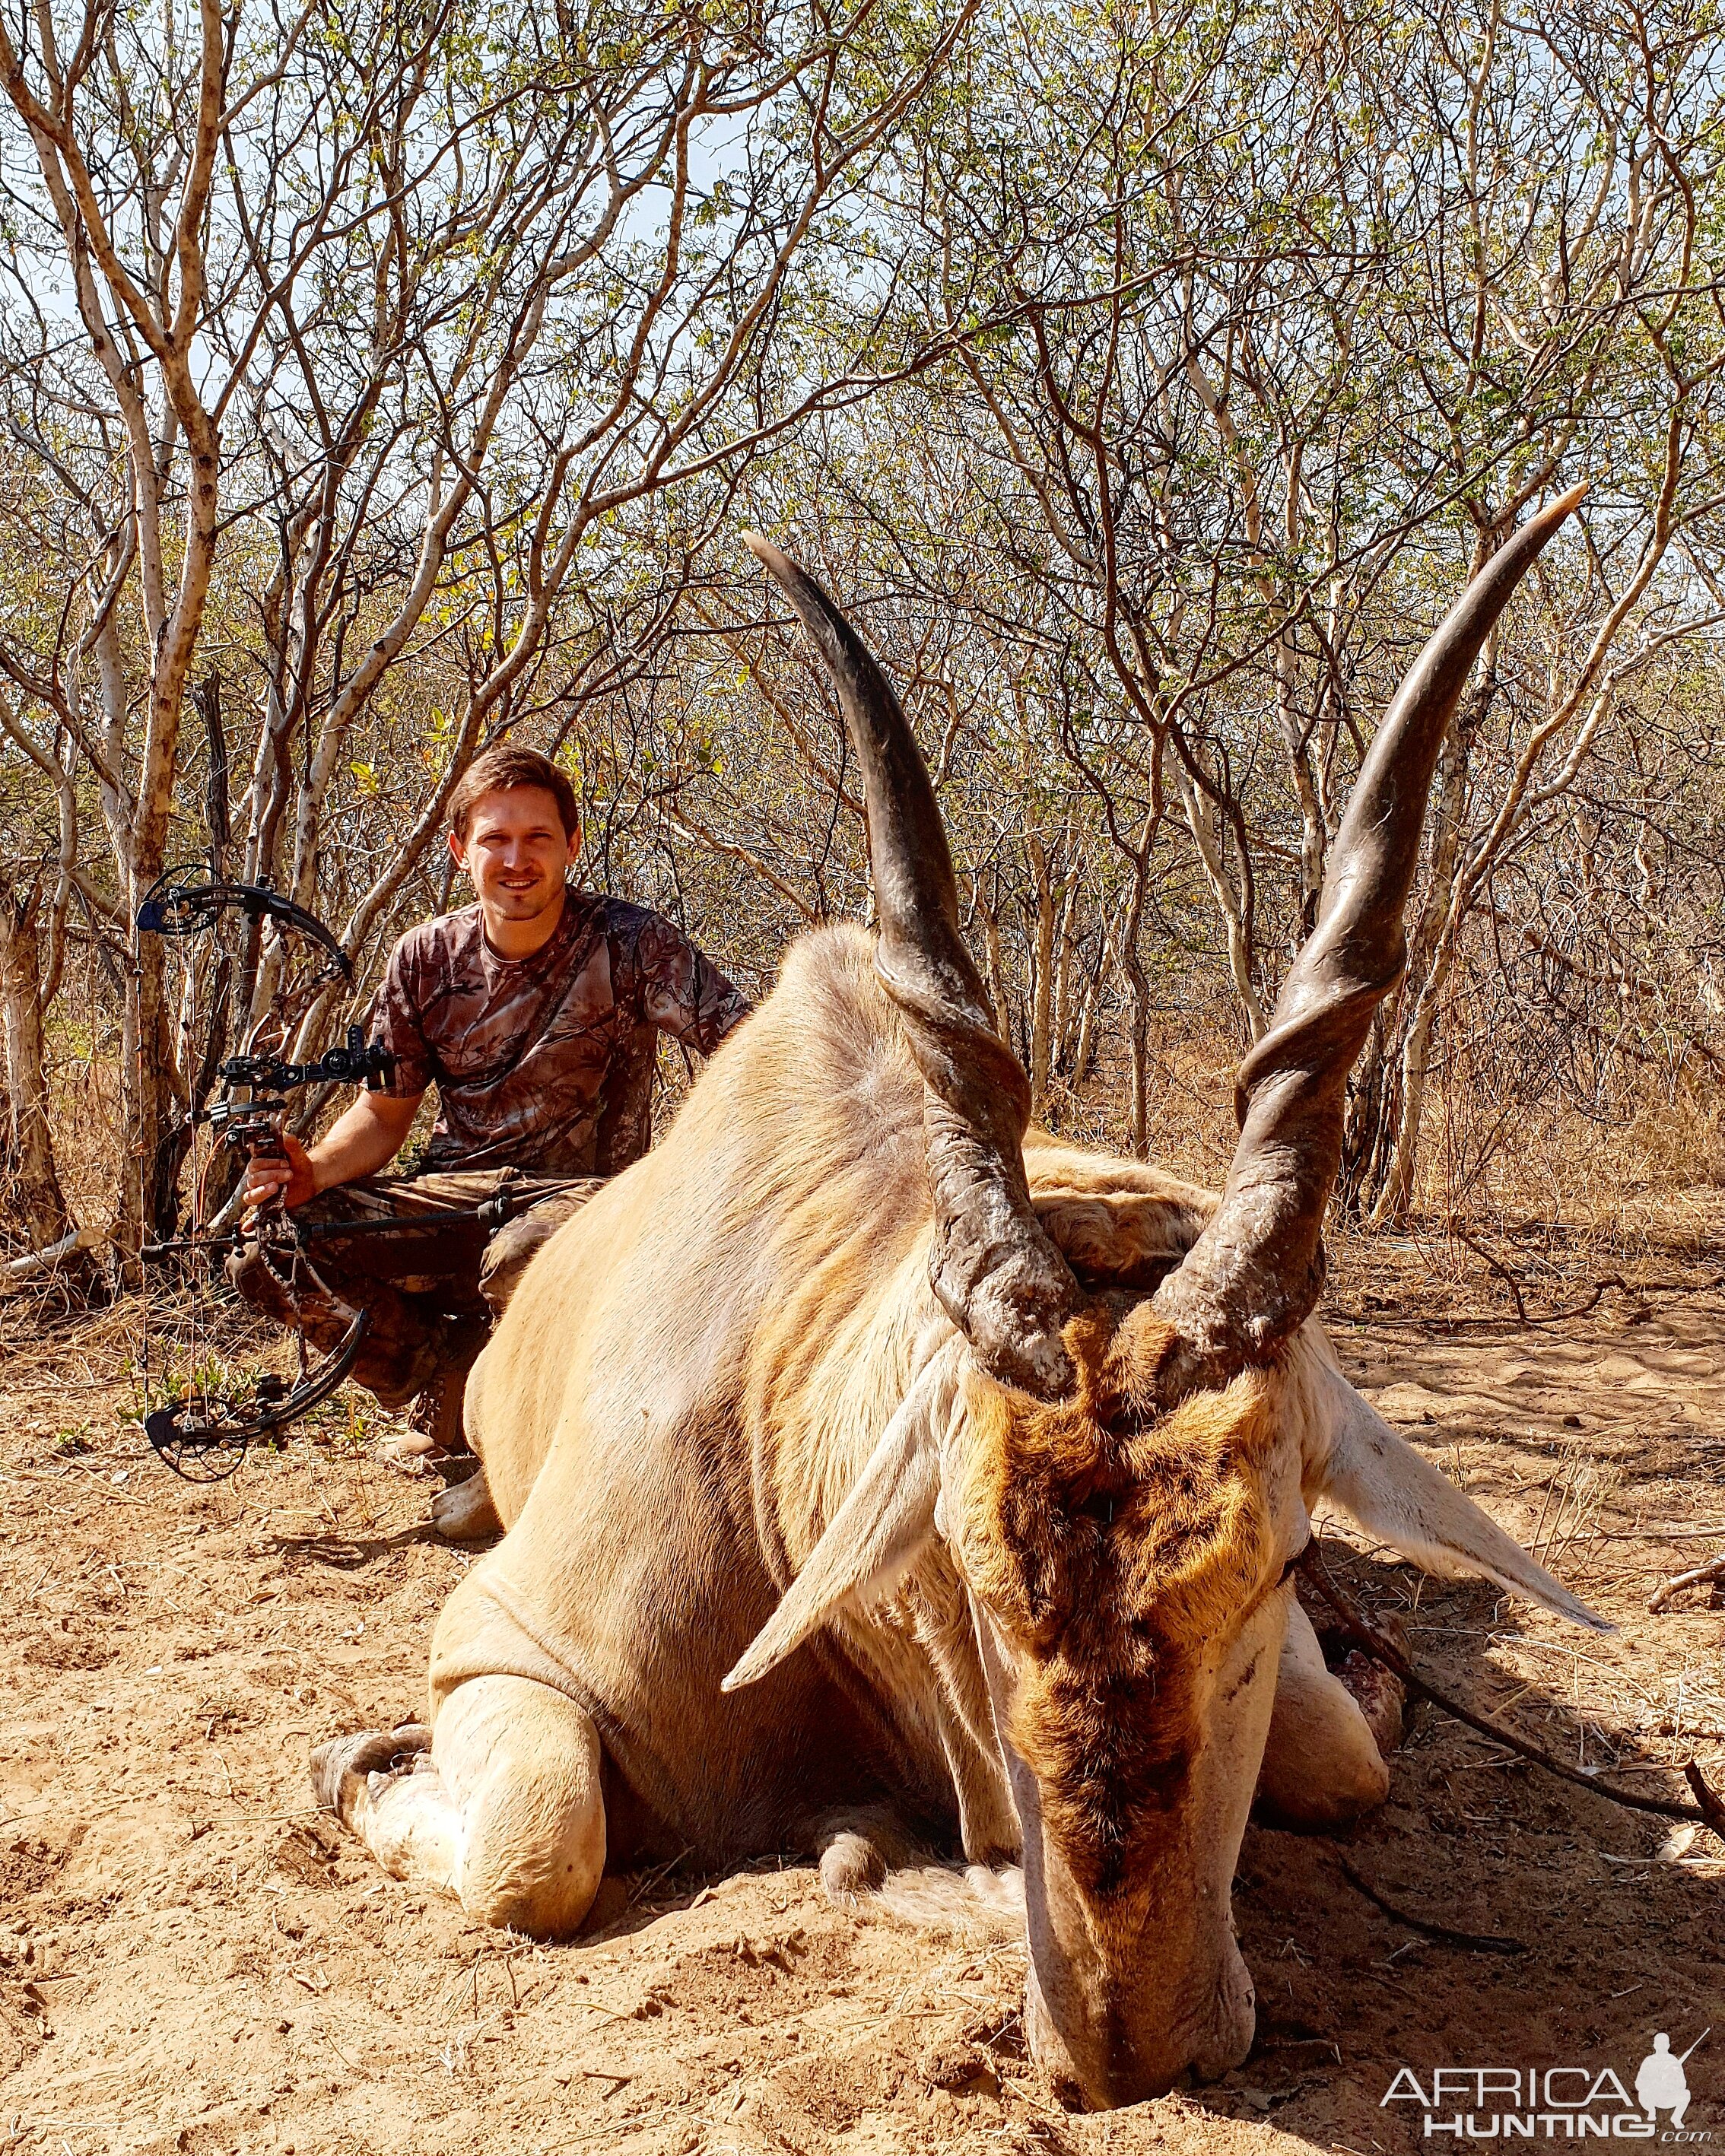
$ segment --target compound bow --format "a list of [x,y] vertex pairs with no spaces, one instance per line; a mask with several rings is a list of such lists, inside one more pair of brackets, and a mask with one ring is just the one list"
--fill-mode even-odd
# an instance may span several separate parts
[[[330,930],[308,911],[269,886],[220,880],[198,867],[167,872],[147,892],[136,915],[139,932],[184,939],[213,932],[223,916],[241,916],[247,923],[249,972],[268,965],[273,979],[267,1006],[236,1054],[218,1060],[231,960],[223,955],[205,1070],[172,1143],[182,1148],[203,1124],[226,1145],[249,1157],[285,1157],[283,1131],[292,1092],[313,1085],[354,1082],[375,1090],[388,1081],[393,1063],[387,1050],[350,1024],[344,1044],[304,1063],[288,1059],[295,1031],[326,988],[352,983],[352,964]],[[333,1393],[352,1368],[367,1329],[368,1314],[336,1292],[318,1273],[307,1252],[308,1231],[290,1216],[280,1194],[254,1209],[240,1226],[223,1229],[238,1200],[230,1200],[213,1224],[201,1219],[206,1170],[195,1175],[191,1229],[144,1245],[146,1258],[234,1250],[256,1255],[283,1291],[294,1312],[298,1368],[295,1379],[266,1373],[244,1398],[213,1380],[194,1377],[182,1391],[145,1414],[145,1433],[161,1459],[184,1479],[213,1481],[234,1471],[251,1442],[281,1430]],[[300,1319],[302,1294],[309,1286],[347,1321],[340,1341],[314,1363]],[[302,979],[291,980],[294,939],[303,939],[321,956]],[[219,1076],[220,1095],[206,1107],[202,1099]]]

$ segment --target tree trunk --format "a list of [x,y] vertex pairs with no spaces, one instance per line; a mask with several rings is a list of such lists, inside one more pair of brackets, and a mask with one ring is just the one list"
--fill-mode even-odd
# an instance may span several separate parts
[[1399,1225],[1406,1219],[1412,1205],[1420,1130],[1439,999],[1450,969],[1441,960],[1425,984],[1416,1003],[1399,1060],[1399,1109],[1390,1141],[1381,1189],[1369,1216],[1373,1225]]
[[60,1240],[76,1228],[64,1197],[53,1146],[48,1104],[38,924],[40,891],[33,886],[22,894],[9,880],[0,885],[0,1019],[3,1019],[8,1106],[8,1161],[32,1249],[41,1249]]
[[1227,940],[1230,977],[1252,1043],[1262,1038],[1268,1021],[1252,975],[1251,955],[1244,908],[1224,860],[1219,821],[1210,802],[1183,766],[1176,761],[1176,783],[1187,823],[1223,921]]
[[1045,1111],[1049,1083],[1053,1004],[1055,901],[1047,853],[1039,835],[1027,833],[1026,844],[1034,879],[1036,921],[1033,962],[1029,1070],[1031,1094],[1030,1113],[1033,1120],[1040,1120]]
[[1107,954],[1106,940],[1095,971],[1086,970],[1082,995],[1077,1038],[1071,1060],[1070,1081],[1074,1088],[1082,1086],[1088,1078],[1093,1060],[1100,1010],[1102,974]]
[[1011,1016],[1004,981],[1003,956],[998,917],[983,897],[980,872],[975,881],[975,911],[983,927],[986,977],[999,1039],[1009,1048],[1012,1045]]
[[1295,662],[1289,638],[1278,639],[1276,665],[1276,707],[1301,820],[1299,942],[1302,944],[1316,927],[1326,860],[1328,835],[1311,752],[1311,742],[1304,737],[1294,702],[1292,675]]
[[1070,1070],[1072,1058],[1074,1024],[1074,975],[1076,959],[1077,917],[1082,879],[1079,863],[1072,858],[1069,842],[1065,900],[1060,910],[1054,1009],[1052,1059],[1055,1070]]
[[1138,949],[1151,848],[1147,834],[1142,851],[1137,861],[1120,937],[1120,960],[1128,988],[1131,1011],[1130,1044],[1130,1137],[1133,1158],[1142,1160],[1148,1158],[1147,1102],[1148,1040],[1151,993]]

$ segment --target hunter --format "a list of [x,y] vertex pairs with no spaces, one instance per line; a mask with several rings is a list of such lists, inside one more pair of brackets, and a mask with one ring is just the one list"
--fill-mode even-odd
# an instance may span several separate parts
[[[280,1192],[300,1220],[360,1227],[353,1237],[320,1236],[311,1255],[331,1290],[371,1314],[352,1375],[390,1409],[415,1400],[414,1434],[389,1448],[398,1454],[459,1454],[465,1379],[492,1324],[536,1250],[595,1190],[648,1151],[659,1034],[707,1056],[748,1012],[747,1000],[676,927],[654,911],[578,887],[568,876],[581,848],[578,802],[567,776],[541,753],[503,742],[478,756],[450,796],[449,848],[475,891],[477,903],[413,927],[396,943],[371,1012],[368,1034],[394,1058],[382,1090],[362,1091],[321,1139],[309,1147],[286,1136],[284,1157],[257,1157],[249,1167],[245,1200],[254,1206]],[[253,1254],[229,1261],[234,1281],[247,1299],[325,1348],[340,1341],[348,1320],[331,1301]],[[429,1086],[436,1086],[439,1111],[415,1172],[383,1178],[409,1135]],[[425,1232],[366,1234],[366,1221],[424,1215]]]

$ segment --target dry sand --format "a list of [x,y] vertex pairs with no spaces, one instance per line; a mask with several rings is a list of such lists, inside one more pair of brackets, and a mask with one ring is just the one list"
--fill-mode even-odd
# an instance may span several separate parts
[[[772,2152],[1266,2150],[1296,2143],[1361,2155],[1420,2146],[1417,2110],[1380,2104],[1398,2066],[1589,2063],[1631,2075],[1659,2029],[1681,2050],[1712,2022],[1716,2034],[1691,2060],[1692,2126],[1725,2140],[1725,1854],[1703,1834],[1682,1861],[1657,1861],[1666,1827],[1552,1781],[1428,1709],[1415,1715],[1387,1807],[1345,1842],[1252,1827],[1241,1855],[1236,1917],[1260,1997],[1257,2049],[1224,2084],[1099,2118],[1068,2116],[1022,2055],[1019,1947],[831,1909],[795,1858],[718,1880],[643,1876],[606,1882],[598,1925],[554,1949],[470,1926],[456,1906],[379,1876],[362,1849],[309,1810],[306,1752],[331,1731],[403,1719],[419,1707],[430,1624],[470,1558],[423,1531],[429,1488],[334,1435],[301,1435],[215,1489],[175,1482],[148,1455],[90,1332],[70,1325],[13,1357],[0,1440],[7,1715],[0,1743],[0,2149],[63,2152],[629,2151],[630,2156]],[[1676,1265],[1689,1293],[1607,1294],[1587,1317],[1531,1331],[1503,1322],[1502,1295],[1437,1293],[1409,1253],[1378,1256],[1370,1307],[1343,1273],[1331,1304],[1343,1360],[1386,1413],[1623,1628],[1594,1640],[1470,1584],[1436,1584],[1361,1552],[1347,1566],[1361,1594],[1402,1615],[1421,1661],[1567,1757],[1616,1768],[1638,1790],[1683,1795],[1675,1764],[1694,1753],[1725,1779],[1725,1615],[1701,1593],[1650,1619],[1645,1599],[1662,1578],[1725,1547],[1725,1299]],[[1343,1866],[1412,1918],[1517,1939],[1524,1953],[1478,1953],[1426,1936],[1368,1900]]]

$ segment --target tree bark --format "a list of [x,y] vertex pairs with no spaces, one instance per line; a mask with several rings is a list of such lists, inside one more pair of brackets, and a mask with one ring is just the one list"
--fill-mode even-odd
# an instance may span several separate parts
[[986,978],[999,1038],[1008,1048],[1013,1045],[1010,1008],[1005,987],[1002,947],[998,917],[983,896],[980,871],[975,878],[975,909],[983,927]]
[[8,878],[0,881],[0,1023],[3,1023],[8,1106],[7,1149],[18,1202],[33,1249],[45,1247],[73,1233],[76,1226],[64,1197],[52,1140],[48,1096],[39,931],[40,891],[34,883],[22,890]]

